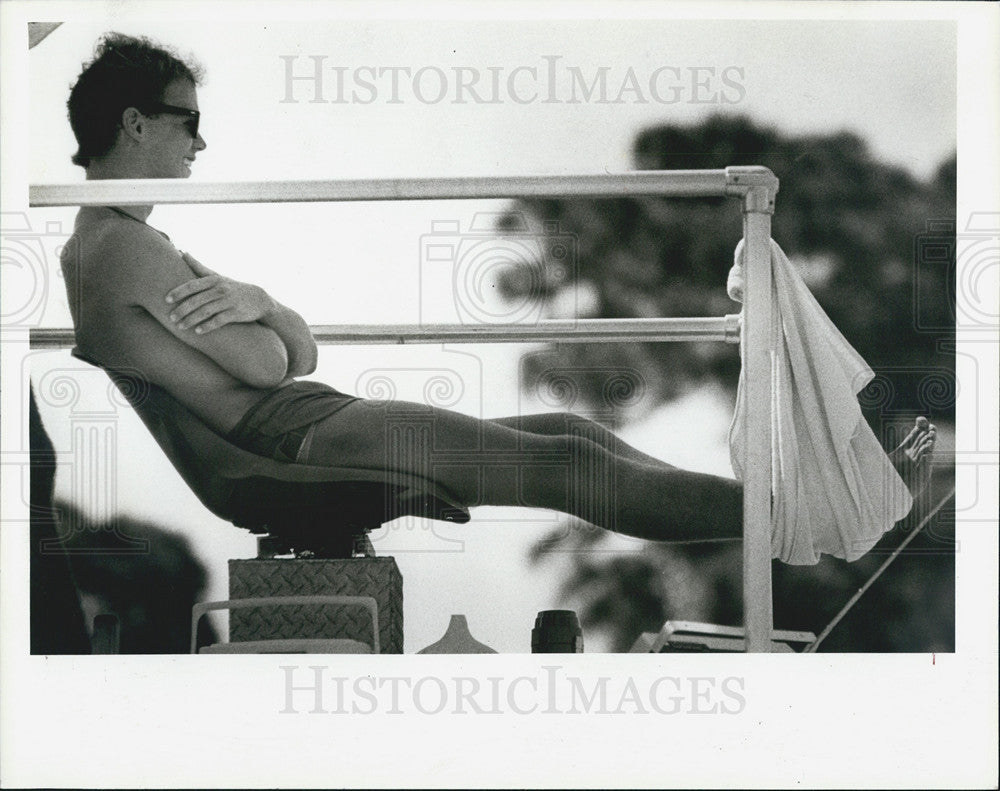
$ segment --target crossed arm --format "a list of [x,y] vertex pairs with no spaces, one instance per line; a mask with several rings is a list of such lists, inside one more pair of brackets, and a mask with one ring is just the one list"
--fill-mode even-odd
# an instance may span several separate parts
[[287,377],[311,374],[316,369],[317,349],[308,326],[296,312],[280,304],[258,286],[233,280],[213,272],[187,253],[181,255],[197,277],[171,290],[164,299],[170,307],[169,318],[179,330],[202,335],[232,323],[258,323],[273,330],[281,340],[287,353]]
[[[181,342],[200,353],[239,382],[252,387],[267,389],[279,386],[287,378],[311,373],[316,367],[317,349],[307,324],[297,313],[273,300],[262,288],[226,278],[212,271],[147,228],[136,224],[117,224],[93,243],[93,260],[98,261],[100,277],[91,286],[100,296],[86,302],[90,310],[100,310],[99,303],[104,298],[120,306],[140,308]],[[168,360],[155,341],[137,325],[123,324],[114,337],[127,357]]]

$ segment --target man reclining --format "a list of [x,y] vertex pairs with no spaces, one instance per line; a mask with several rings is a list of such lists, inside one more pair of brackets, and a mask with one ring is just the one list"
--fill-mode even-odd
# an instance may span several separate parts
[[[108,369],[133,369],[161,387],[219,433],[251,452],[290,462],[402,472],[424,477],[451,494],[458,505],[515,505],[561,510],[626,535],[661,541],[738,539],[742,534],[742,485],[735,480],[679,469],[628,446],[604,428],[581,417],[560,413],[483,420],[426,405],[362,400],[320,383],[298,380],[316,370],[317,349],[307,325],[296,312],[276,302],[261,288],[220,275],[174,247],[168,237],[145,223],[153,206],[81,207],[63,265],[79,350]],[[206,144],[199,132],[198,70],[148,40],[110,34],[99,43],[94,60],[85,67],[71,93],[68,115],[80,149],[72,161],[86,169],[87,179],[186,178]],[[390,421],[417,414],[431,418],[430,465],[424,467],[393,457],[385,430]],[[925,479],[936,430],[922,417],[892,457],[897,470],[915,482]],[[614,469],[614,491],[591,486],[591,471]]]

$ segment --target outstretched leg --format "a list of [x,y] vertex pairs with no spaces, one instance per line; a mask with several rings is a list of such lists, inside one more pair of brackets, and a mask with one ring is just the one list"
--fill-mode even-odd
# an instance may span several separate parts
[[[479,420],[459,413],[406,402],[360,402],[353,403],[318,424],[305,463],[354,466],[420,475],[448,489],[464,506],[487,505],[530,506],[562,511],[614,531],[641,538],[666,541],[689,541],[739,538],[742,524],[742,487],[737,481],[683,470],[658,462],[652,465],[617,455],[595,440],[577,435],[534,433],[511,427],[502,421]],[[396,453],[400,432],[420,439],[404,453]],[[545,422],[538,427],[552,427],[553,423]]]
[[659,467],[676,468],[661,460],[640,451],[624,441],[604,426],[590,419],[566,411],[490,419],[490,422],[528,433],[549,436],[577,436],[590,440],[616,456],[639,463]]

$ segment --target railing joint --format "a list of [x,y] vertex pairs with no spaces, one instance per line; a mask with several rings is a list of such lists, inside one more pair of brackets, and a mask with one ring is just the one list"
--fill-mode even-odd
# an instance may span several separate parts
[[775,198],[779,188],[779,181],[768,168],[760,166],[730,166],[725,169],[726,177],[726,194],[742,198],[744,212],[752,212],[773,214],[775,206]]

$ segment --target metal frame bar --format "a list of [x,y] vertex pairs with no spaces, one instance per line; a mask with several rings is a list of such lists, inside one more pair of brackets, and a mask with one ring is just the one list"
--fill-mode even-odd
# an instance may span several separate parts
[[177,179],[129,180],[96,180],[64,185],[30,185],[29,200],[31,206],[131,205],[186,203],[256,203],[289,202],[387,201],[445,199],[497,199],[527,197],[624,197],[636,195],[652,195],[678,197],[721,197],[728,194],[727,170],[645,171],[621,174],[394,179],[321,181],[317,180],[220,183],[203,183]]
[[[522,198],[527,197],[579,197],[604,198],[643,195],[680,198],[733,197],[741,199],[745,245],[745,301],[741,337],[746,405],[747,458],[744,465],[743,584],[744,614],[747,652],[770,652],[773,627],[770,542],[772,453],[771,440],[771,410],[774,340],[772,333],[772,290],[770,260],[770,225],[779,181],[763,167],[730,167],[723,170],[647,171],[619,174],[370,180],[201,183],[182,180],[96,180],[66,185],[32,185],[29,189],[30,206],[139,205],[158,203],[242,203]],[[600,340],[736,340],[733,317],[699,319],[585,320],[518,325],[447,325],[363,327],[323,326],[313,328],[318,343],[526,342],[541,340],[581,341]],[[31,345],[50,348],[72,344],[72,330],[34,330]]]
[[281,606],[324,605],[351,606],[363,607],[372,618],[373,638],[372,653],[377,654],[381,653],[379,630],[378,605],[375,599],[369,596],[331,595],[293,595],[289,596],[250,597],[241,599],[223,600],[196,603],[192,608],[191,631],[191,654],[198,653],[198,626],[202,617],[212,611]]
[[772,201],[759,191],[749,191],[744,198],[743,215],[745,262],[744,325],[741,340],[746,406],[746,458],[744,462],[743,586],[744,620],[747,652],[764,652],[772,650],[773,610],[771,567],[772,475],[772,412],[774,339],[772,335],[772,314],[773,306],[770,234]]
[[[740,338],[740,315],[731,314],[716,318],[593,319],[568,320],[544,320],[531,324],[500,324],[459,325],[451,324],[390,325],[312,325],[310,329],[318,345],[360,345],[458,343],[601,342],[624,341],[676,342],[693,341],[721,341],[736,344]],[[76,342],[72,328],[40,328],[31,331],[31,348],[69,348]]]

